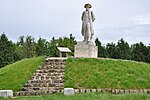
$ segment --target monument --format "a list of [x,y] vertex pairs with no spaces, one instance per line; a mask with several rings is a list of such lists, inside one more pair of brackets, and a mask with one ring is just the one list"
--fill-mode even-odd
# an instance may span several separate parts
[[84,7],[86,9],[82,14],[81,21],[82,19],[82,28],[81,33],[84,38],[85,39],[81,42],[77,42],[77,44],[75,46],[75,57],[79,57],[90,58],[97,58],[98,50],[97,46],[95,46],[95,44],[92,39],[93,39],[94,32],[93,23],[95,21],[95,17],[93,11],[90,10],[90,8],[92,8],[91,4],[85,4]]

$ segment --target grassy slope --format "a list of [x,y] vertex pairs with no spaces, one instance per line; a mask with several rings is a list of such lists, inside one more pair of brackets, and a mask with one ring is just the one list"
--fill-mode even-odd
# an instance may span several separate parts
[[[44,96],[40,96],[24,97],[19,97],[12,99],[7,99],[9,100],[148,100],[150,99],[150,95],[146,94],[114,94],[116,95],[112,94],[108,94],[92,93],[87,93],[83,94],[79,94],[71,96],[65,96],[62,94],[55,94]],[[6,100],[6,99],[0,98],[0,100]]]
[[24,59],[15,63],[12,64],[0,69],[0,89],[9,89],[15,91],[16,91],[20,90],[25,83],[26,83],[33,73],[43,61],[44,59],[44,57],[38,57],[36,58]]
[[133,89],[150,88],[150,64],[136,62],[126,61],[116,60],[112,60],[100,59],[102,60],[94,59],[95,58],[91,59],[83,58],[78,59],[72,58],[68,58],[67,61],[65,77],[65,87],[82,88],[114,88],[129,89]]

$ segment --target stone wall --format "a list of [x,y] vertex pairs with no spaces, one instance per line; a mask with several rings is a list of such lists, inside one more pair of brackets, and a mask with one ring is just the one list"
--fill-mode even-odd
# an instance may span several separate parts
[[121,94],[134,93],[139,93],[150,94],[150,89],[102,89],[98,88],[100,89],[74,89],[74,90],[76,94],[79,93],[91,93],[95,92],[100,93],[106,93],[117,94]]
[[46,59],[43,65],[38,68],[40,69],[37,69],[33,75],[29,80],[24,86],[20,92],[15,92],[14,95],[17,96],[24,95],[22,96],[29,95],[37,95],[48,94],[52,93],[59,92],[64,88],[64,73],[65,69],[66,59],[58,58],[49,58],[47,59]]

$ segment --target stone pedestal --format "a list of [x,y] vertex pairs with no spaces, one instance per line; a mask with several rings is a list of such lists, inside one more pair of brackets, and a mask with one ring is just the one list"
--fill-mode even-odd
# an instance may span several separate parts
[[75,46],[75,57],[79,57],[90,58],[97,58],[98,51],[98,47],[96,46],[95,45],[93,42],[87,42],[89,43],[83,42],[78,42]]

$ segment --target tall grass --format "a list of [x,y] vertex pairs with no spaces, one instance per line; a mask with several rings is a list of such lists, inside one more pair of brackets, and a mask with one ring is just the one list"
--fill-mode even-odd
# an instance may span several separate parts
[[42,63],[44,59],[44,57],[35,57],[37,58],[24,59],[15,63],[12,64],[0,69],[0,89],[6,89],[15,91],[19,91],[32,75],[36,69],[37,69],[40,64],[42,64]]
[[98,59],[79,58],[68,58],[67,61],[65,76],[65,87],[82,88],[106,88],[125,89],[135,89],[150,88],[150,64],[138,62],[125,61],[119,60]]

